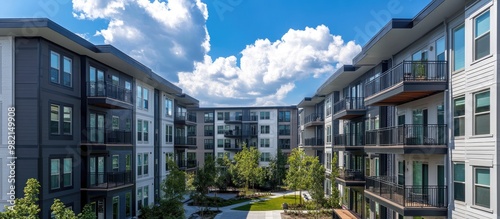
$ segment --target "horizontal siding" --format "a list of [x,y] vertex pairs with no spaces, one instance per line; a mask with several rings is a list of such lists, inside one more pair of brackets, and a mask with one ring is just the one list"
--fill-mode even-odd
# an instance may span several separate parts
[[463,71],[461,72],[460,72],[453,74],[451,78],[452,80],[452,88],[453,96],[455,97],[459,95],[461,95],[465,92],[466,82],[465,72]]

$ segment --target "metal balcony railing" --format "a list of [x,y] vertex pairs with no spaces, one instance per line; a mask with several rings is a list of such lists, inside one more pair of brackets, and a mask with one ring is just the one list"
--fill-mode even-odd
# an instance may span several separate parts
[[324,146],[324,140],[320,138],[309,138],[304,140],[304,145],[307,146]]
[[120,172],[113,172],[101,173],[97,172],[93,173],[88,173],[88,188],[97,189],[107,189],[114,188],[128,184],[132,184],[133,183],[131,171],[124,171]]
[[224,136],[227,137],[237,137],[241,136],[242,133],[241,130],[228,130],[224,132]]
[[110,144],[132,144],[132,135],[131,131],[122,130],[114,129],[116,130],[111,129],[107,129],[94,127],[87,127],[87,143]]
[[178,160],[177,163],[178,167],[181,168],[195,168],[197,165],[197,160]]
[[363,146],[364,144],[363,134],[353,133],[348,133],[346,134],[339,134],[334,136],[333,141],[333,145],[336,146]]
[[366,131],[365,134],[366,145],[379,145],[384,146],[407,145],[447,145],[447,125],[444,124],[422,125],[405,124],[405,125],[384,128],[373,130]]
[[350,181],[363,181],[365,180],[365,176],[364,175],[363,170],[345,169],[340,169],[339,172],[339,178]]
[[448,203],[447,196],[447,186],[402,185],[397,184],[396,182],[397,177],[389,176],[367,176],[365,186],[367,190],[383,198],[388,199],[396,203],[405,207],[427,207],[446,208]]
[[304,119],[304,124],[310,123],[311,122],[320,121],[324,121],[324,118],[322,114],[318,113],[314,113],[307,115]]
[[178,121],[191,122],[196,123],[196,115],[194,113],[190,113],[185,112],[181,113],[176,113],[175,118],[176,121]]
[[368,82],[365,86],[365,97],[369,97],[378,93],[384,90],[392,87],[400,83],[405,81],[434,82],[445,82],[448,80],[447,75],[447,61],[404,61],[383,73],[379,76]]
[[181,136],[179,137],[175,137],[174,140],[174,144],[177,145],[187,145],[196,146],[196,138],[183,137]]
[[112,84],[112,82],[108,81],[100,81],[96,82],[88,82],[87,85],[87,96],[90,97],[105,97],[129,103],[132,103],[132,92],[131,90],[121,86]]
[[334,104],[333,109],[334,107],[334,114],[346,110],[364,110],[365,108],[364,101],[364,97],[347,97],[344,99],[342,99],[335,103]]

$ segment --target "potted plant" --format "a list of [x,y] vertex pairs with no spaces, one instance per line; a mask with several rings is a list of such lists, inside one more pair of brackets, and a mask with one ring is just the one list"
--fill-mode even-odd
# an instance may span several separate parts
[[425,60],[423,60],[421,61],[416,63],[415,66],[415,78],[419,80],[422,80],[426,78],[427,74],[426,69],[426,65],[424,64]]

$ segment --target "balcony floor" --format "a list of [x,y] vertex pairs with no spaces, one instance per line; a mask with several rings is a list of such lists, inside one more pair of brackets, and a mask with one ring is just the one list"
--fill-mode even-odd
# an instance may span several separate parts
[[409,102],[429,96],[446,90],[447,86],[446,82],[438,81],[440,82],[432,81],[405,81],[397,84],[391,87],[381,91],[374,95],[365,98],[365,105],[381,106],[394,105],[399,105],[404,103]]
[[363,148],[366,153],[378,153],[399,154],[447,154],[448,149],[446,145],[396,145],[394,146],[364,146]]
[[402,215],[407,216],[447,216],[448,208],[441,208],[435,207],[421,203],[413,202],[407,202],[408,205],[419,206],[417,207],[406,207],[387,198],[390,194],[392,197],[392,199],[403,200],[402,195],[396,193],[386,194],[382,194],[382,196],[377,195],[377,194],[367,190],[364,190],[365,197],[366,197],[379,203],[397,212]]

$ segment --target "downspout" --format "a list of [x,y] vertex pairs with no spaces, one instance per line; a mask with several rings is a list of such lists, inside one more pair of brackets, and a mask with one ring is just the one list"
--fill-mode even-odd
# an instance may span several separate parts
[[451,63],[450,61],[451,57],[450,55],[451,51],[450,44],[451,46],[450,39],[450,35],[448,29],[448,17],[444,21],[446,53],[446,60],[448,60],[448,72],[447,70],[448,76],[448,89],[444,93],[445,112],[449,112],[446,118],[447,119],[446,124],[448,124],[447,136],[448,140],[448,152],[445,156],[445,169],[447,176],[445,174],[445,184],[447,187],[448,201],[447,206],[448,212],[448,216],[452,215],[453,204],[452,199],[453,201],[453,193],[451,193],[453,186],[451,183],[452,175],[452,149],[454,146],[454,142],[452,136],[452,125],[453,127],[452,120],[453,122],[451,108],[452,85],[451,81],[452,77],[451,70]]

